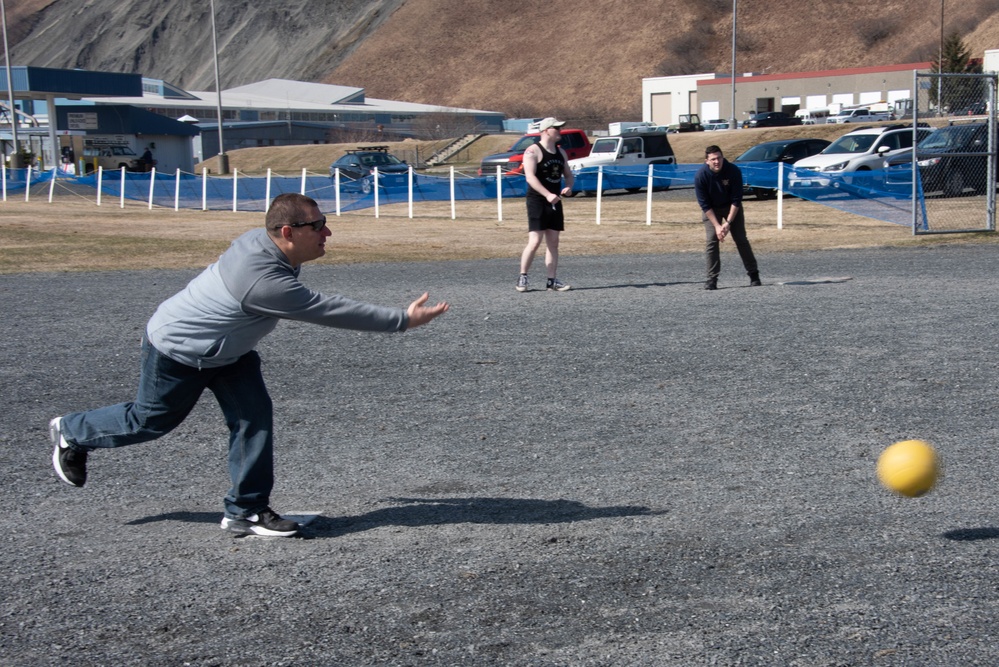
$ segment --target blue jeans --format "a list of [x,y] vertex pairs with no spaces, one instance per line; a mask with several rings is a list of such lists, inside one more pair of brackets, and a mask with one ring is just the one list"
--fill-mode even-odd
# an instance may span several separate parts
[[137,395],[134,401],[67,415],[61,419],[62,432],[68,443],[80,450],[120,447],[154,440],[168,433],[184,421],[206,388],[213,392],[221,408],[230,432],[228,462],[232,486],[225,498],[224,505],[226,516],[240,519],[267,506],[273,485],[273,412],[272,403],[262,377],[260,356],[253,350],[231,364],[223,367],[198,369],[181,364],[161,354],[144,337],[142,343],[142,367]]

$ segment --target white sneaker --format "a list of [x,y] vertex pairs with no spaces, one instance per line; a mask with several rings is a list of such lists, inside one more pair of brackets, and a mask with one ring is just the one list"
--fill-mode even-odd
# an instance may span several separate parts
[[515,287],[517,291],[522,292],[528,291],[528,278],[527,274],[521,274],[519,277],[516,287]]

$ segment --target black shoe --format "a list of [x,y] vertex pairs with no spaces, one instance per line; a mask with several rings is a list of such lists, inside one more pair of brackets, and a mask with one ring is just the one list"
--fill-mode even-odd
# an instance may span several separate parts
[[51,420],[49,425],[50,431],[50,439],[54,447],[52,458],[54,468],[60,479],[66,483],[76,487],[83,487],[86,481],[87,474],[86,465],[88,455],[86,451],[73,450],[61,435],[61,418],[57,417]]
[[290,537],[296,534],[300,528],[299,524],[291,520],[283,519],[270,508],[266,508],[258,512],[240,519],[224,517],[221,524],[221,529],[241,535],[253,535],[279,537]]
[[717,280],[710,280],[706,282],[705,286],[705,290],[717,290]]
[[759,277],[759,273],[754,273],[749,275],[751,280],[750,286],[761,286],[762,284]]

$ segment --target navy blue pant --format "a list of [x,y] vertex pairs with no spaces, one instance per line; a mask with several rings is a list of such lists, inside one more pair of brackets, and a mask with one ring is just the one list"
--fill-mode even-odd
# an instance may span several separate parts
[[273,412],[272,403],[263,380],[259,355],[253,350],[231,364],[223,367],[198,369],[181,364],[163,355],[143,337],[141,378],[135,401],[67,415],[61,419],[62,434],[70,445],[78,449],[113,448],[151,441],[168,433],[184,421],[206,388],[213,392],[220,406],[230,432],[228,464],[232,485],[224,501],[226,517],[243,518],[267,506],[273,485]]

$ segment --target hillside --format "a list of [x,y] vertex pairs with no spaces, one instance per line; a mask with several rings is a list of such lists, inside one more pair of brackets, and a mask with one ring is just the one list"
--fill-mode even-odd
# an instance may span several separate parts
[[[731,2],[727,0],[650,0],[624,4],[610,0],[567,1],[508,0],[501,3],[478,0],[285,0],[269,3],[221,0],[216,3],[222,86],[229,87],[273,77],[361,86],[373,97],[502,111],[514,116],[558,114],[596,127],[610,120],[640,119],[641,78],[649,76],[731,70]],[[194,90],[214,90],[210,5],[202,0],[87,0],[6,0],[13,64],[143,73]],[[935,0],[801,2],[797,0],[743,0],[739,5],[737,70],[776,73],[929,60],[937,53],[940,31],[940,4]],[[945,5],[945,30],[961,33],[974,56],[999,45],[999,0],[969,0]]]

